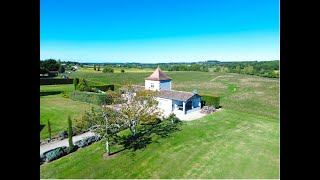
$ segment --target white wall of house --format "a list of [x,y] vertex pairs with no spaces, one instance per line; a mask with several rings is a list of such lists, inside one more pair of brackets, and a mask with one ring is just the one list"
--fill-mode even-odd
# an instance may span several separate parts
[[150,90],[154,90],[155,91],[160,89],[160,81],[145,80],[145,89]]
[[168,113],[172,111],[172,100],[170,99],[161,98],[157,98],[158,102],[158,104],[159,108],[163,110],[165,113]]
[[145,80],[145,89],[157,91],[156,90],[160,91],[158,90],[171,90],[171,80],[165,80],[157,81],[149,80]]
[[171,80],[161,80],[160,83],[160,90],[171,90]]

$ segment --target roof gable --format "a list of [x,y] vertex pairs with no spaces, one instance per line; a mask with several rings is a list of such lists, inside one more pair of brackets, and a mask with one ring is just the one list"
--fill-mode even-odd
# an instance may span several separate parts
[[148,80],[152,80],[156,81],[165,80],[171,80],[171,78],[165,75],[159,67],[147,78],[144,79]]

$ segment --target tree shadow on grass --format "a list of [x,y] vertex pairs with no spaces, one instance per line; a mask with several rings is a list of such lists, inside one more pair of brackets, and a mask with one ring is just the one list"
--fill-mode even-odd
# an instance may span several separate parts
[[49,92],[40,92],[40,96],[46,96],[53,95],[60,94],[63,92],[59,91],[53,91]]
[[45,126],[45,125],[40,124],[40,133],[42,130]]
[[162,122],[157,124],[151,125],[147,125],[140,128],[138,134],[137,132],[135,136],[130,135],[126,135],[119,137],[118,138],[118,143],[124,147],[124,149],[132,150],[131,151],[131,155],[134,156],[134,152],[141,149],[146,149],[148,145],[154,142],[154,143],[158,143],[160,142],[156,139],[163,138],[167,138],[172,136],[171,134],[175,132],[180,131],[183,124],[182,122],[173,123],[169,122]]

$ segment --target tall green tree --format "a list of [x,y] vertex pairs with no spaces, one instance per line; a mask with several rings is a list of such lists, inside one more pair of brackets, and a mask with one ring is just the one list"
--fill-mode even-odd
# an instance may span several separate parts
[[77,88],[78,83],[79,85],[79,80],[76,76],[73,80],[74,87],[75,91]]
[[95,72],[96,70],[96,65],[94,63],[94,67],[93,68]]
[[98,65],[97,71],[100,71],[100,65]]
[[51,141],[51,136],[52,138],[51,133],[51,124],[49,120],[48,121],[47,125],[48,123],[48,130],[49,138]]
[[65,67],[61,65],[60,66],[58,71],[61,73],[64,73],[65,71]]
[[72,129],[72,121],[70,115],[68,115],[68,138],[69,146],[72,147],[74,146],[72,139],[73,134]]
[[58,71],[60,66],[60,64],[54,59],[47,59],[49,60],[45,60],[40,63],[40,67],[44,69],[46,69],[50,71]]
[[237,65],[236,68],[236,73],[239,73],[240,75],[241,71],[240,65]]

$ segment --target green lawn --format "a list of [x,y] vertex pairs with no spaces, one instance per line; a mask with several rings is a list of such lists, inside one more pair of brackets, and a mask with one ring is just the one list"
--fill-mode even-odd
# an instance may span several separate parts
[[58,160],[40,166],[41,178],[86,178],[90,179],[97,178],[151,178],[155,179],[160,178],[194,178],[198,179],[203,178],[207,179],[222,178],[239,178],[254,179],[252,178],[264,179],[279,178],[279,123],[278,119],[270,118],[226,109],[224,110],[204,117],[198,120],[186,122],[181,131],[174,133],[170,138],[160,139],[158,143],[152,143],[145,149],[134,152],[127,150],[117,153],[113,158],[106,160],[101,158],[105,150],[104,142],[100,142],[83,149],[77,151]]
[[[255,76],[231,73],[198,72],[179,71],[181,72],[165,72],[165,74],[172,78],[172,89],[192,92],[193,89],[198,89],[198,93],[201,94],[217,95],[222,96],[221,103],[224,109],[229,109],[261,115],[273,118],[279,119],[279,79],[272,79]],[[78,77],[105,83],[110,84],[120,84],[125,80],[132,81],[133,84],[144,85],[144,78],[150,76],[151,72],[146,72],[134,73],[128,72],[123,74],[119,73],[108,74],[100,73],[84,72],[79,71],[69,75],[72,77]]]
[[69,114],[73,119],[81,115],[85,111],[89,111],[93,105],[86,103],[75,101],[62,97],[61,91],[71,92],[74,88],[72,84],[70,85],[48,85],[40,86],[40,139],[48,138],[47,122],[48,118],[51,122],[52,136],[57,135],[59,132],[67,129],[67,118]]

